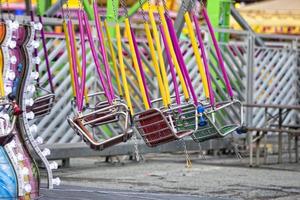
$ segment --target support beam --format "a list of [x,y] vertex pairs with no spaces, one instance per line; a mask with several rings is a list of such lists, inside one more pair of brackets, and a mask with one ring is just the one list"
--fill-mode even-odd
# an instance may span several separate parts
[[26,15],[28,15],[29,16],[32,10],[32,4],[31,0],[25,0],[26,8]]
[[90,4],[89,0],[83,0],[83,1],[82,3],[85,10],[88,16],[89,20],[93,20],[94,18],[93,6]]
[[[133,15],[138,11],[141,6],[142,3],[142,5],[148,0],[141,0],[141,5],[139,1],[138,1],[129,9],[128,10],[128,15],[129,17]],[[120,22],[124,21],[126,17],[124,16],[123,16],[119,18],[119,22]]]
[[[113,1],[107,1],[107,7],[106,18],[108,22],[117,22],[118,20],[119,1],[120,0],[115,0]],[[116,36],[116,32],[114,27],[109,27],[109,31],[112,38],[115,38]]]
[[[249,31],[253,34],[255,34],[255,33],[251,27],[247,22],[234,7],[235,6],[231,5],[230,10],[232,16],[236,21],[242,28],[243,29]],[[265,46],[263,40],[259,37],[255,37],[255,44],[259,46]]]
[[46,16],[52,16],[56,14],[56,12],[60,10],[61,8],[62,10],[61,5],[64,5],[62,4],[66,3],[67,0],[58,0],[57,2],[48,9],[47,10],[45,13]]
[[[212,25],[215,28],[229,28],[230,12],[230,6],[232,1],[230,0],[213,0],[215,1],[210,0],[207,4],[207,8],[208,14],[210,18]],[[229,34],[227,33],[222,33],[216,32],[216,37],[218,41],[220,41],[225,42],[229,40]]]
[[41,16],[43,16],[45,12],[51,5],[51,1],[45,0],[37,0],[37,14]]
[[174,29],[175,27],[177,37],[179,38],[181,33],[184,26],[185,21],[184,20],[184,15],[186,8],[189,12],[191,10],[192,6],[192,1],[190,0],[184,0],[183,3],[182,3],[176,18],[174,24]]

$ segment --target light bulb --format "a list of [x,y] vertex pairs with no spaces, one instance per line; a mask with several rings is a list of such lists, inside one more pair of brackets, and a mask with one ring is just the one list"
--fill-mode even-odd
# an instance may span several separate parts
[[32,189],[30,184],[26,184],[24,187],[24,189],[26,193],[30,193]]
[[11,27],[13,30],[17,30],[19,28],[19,24],[18,21],[14,21],[11,23]]
[[19,161],[23,161],[24,159],[24,158],[23,154],[19,153],[17,155],[17,160]]
[[16,140],[13,140],[10,142],[11,148],[16,148],[17,146],[16,142],[14,141]]
[[16,41],[14,41],[10,40],[8,43],[8,45],[10,49],[14,49],[16,46]]
[[31,79],[35,80],[39,78],[39,73],[37,72],[32,72],[30,75]]
[[36,90],[35,86],[33,85],[29,85],[27,88],[27,92],[30,92],[28,93],[33,94]]
[[33,63],[38,65],[42,62],[41,61],[40,57],[33,57],[35,58],[31,58],[33,59]]
[[39,22],[34,24],[34,29],[40,31],[42,29],[43,25]]
[[22,170],[23,177],[24,176],[28,176],[29,174],[29,169],[26,167],[25,166]]
[[50,155],[51,153],[50,149],[46,148],[42,151],[43,156],[45,156],[45,157]]
[[4,89],[6,94],[10,94],[12,91],[12,87],[8,86],[7,85]]
[[35,140],[39,145],[43,144],[44,140],[41,136],[38,136]]
[[29,128],[31,133],[33,134],[37,133],[38,128],[36,128],[38,127],[34,124],[29,127],[31,128]]
[[15,78],[15,72],[11,70],[8,70],[7,72],[7,76],[9,80],[13,81]]
[[14,65],[15,63],[16,65],[17,60],[16,56],[11,56],[10,59],[10,63]]
[[58,165],[57,162],[51,162],[49,165],[51,170],[56,169],[58,169]]
[[52,179],[52,183],[55,185],[59,186],[61,183],[61,181],[59,177],[55,177],[57,178]]
[[35,49],[39,47],[40,43],[37,41],[33,40],[31,43],[31,47],[32,45]]
[[34,119],[34,114],[31,110],[30,112],[26,113],[26,118],[30,120]]
[[25,102],[26,105],[28,106],[32,106],[34,103],[34,101],[31,97],[30,99],[26,99]]

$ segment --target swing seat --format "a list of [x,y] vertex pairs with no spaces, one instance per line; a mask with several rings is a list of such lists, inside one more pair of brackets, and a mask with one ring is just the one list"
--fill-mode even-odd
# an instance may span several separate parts
[[[131,127],[128,127],[129,121],[131,121],[129,112],[126,105],[119,102],[115,105],[103,106],[107,103],[101,103],[101,107],[100,105],[95,106],[95,110],[85,114],[73,118],[68,118],[68,122],[71,127],[79,136],[83,138],[84,142],[88,144],[92,149],[101,151],[109,147],[116,145],[120,143],[125,142],[132,137],[133,131]],[[96,128],[103,125],[110,124],[115,122],[119,122],[123,117],[124,121],[124,126],[121,133],[117,135],[107,139],[100,141],[94,138],[94,135],[91,128]]]
[[[133,120],[139,133],[141,135],[147,146],[153,147],[183,138],[183,137],[191,135],[195,129],[190,128],[186,128],[179,131],[177,131],[177,125],[181,123],[181,125],[190,123],[187,121],[197,121],[197,116],[195,111],[195,106],[186,104],[188,105],[183,105],[174,107],[169,109],[162,109],[152,108],[146,111],[138,113],[133,117]],[[184,112],[187,110],[193,110],[194,114],[194,118],[192,117],[190,112]],[[192,106],[194,109],[190,109]]]
[[86,122],[89,122],[89,126],[91,127],[95,127],[101,125],[112,123],[119,121],[119,115],[113,115],[109,116],[111,112],[112,113],[115,113],[121,110],[122,108],[126,110],[128,108],[125,106],[122,105],[124,104],[119,104],[119,106],[110,106],[110,104],[106,101],[98,103],[97,103],[93,109],[94,111],[98,111],[97,112],[93,112],[86,116],[85,119]]
[[210,108],[206,108],[206,111],[202,114],[207,124],[203,126],[198,126],[198,128],[192,135],[193,140],[197,142],[203,142],[211,139],[222,138],[240,128],[243,123],[243,119],[242,106],[241,101],[234,100],[230,102],[222,102],[217,104],[215,109]]
[[45,89],[41,88],[39,89],[42,91],[47,93],[45,94],[40,96],[34,99],[34,103],[32,106],[28,106],[27,109],[33,112],[36,119],[37,118],[42,117],[49,114],[51,111],[54,104],[55,98],[55,94]]

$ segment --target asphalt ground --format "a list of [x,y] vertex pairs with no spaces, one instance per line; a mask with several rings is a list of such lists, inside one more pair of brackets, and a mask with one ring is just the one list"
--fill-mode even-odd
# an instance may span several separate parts
[[[62,181],[62,185],[50,191],[46,189],[41,190],[41,199],[47,200],[50,199],[96,199],[111,200],[120,199],[124,200],[131,199],[169,199],[171,200],[184,199],[188,200],[193,199],[223,200],[242,199],[259,199],[296,200],[300,200],[300,164],[291,163],[264,165],[258,168],[254,167],[250,168],[247,164],[248,158],[238,159],[234,156],[212,157],[195,154],[191,155],[192,163],[192,168],[186,168],[185,154],[150,154],[144,156],[144,160],[138,163],[134,161],[129,161],[127,157],[112,158],[113,162],[105,162],[105,158],[81,158],[71,159],[71,168],[60,168],[54,172],[55,176],[59,176]],[[269,156],[269,160],[273,159]]]

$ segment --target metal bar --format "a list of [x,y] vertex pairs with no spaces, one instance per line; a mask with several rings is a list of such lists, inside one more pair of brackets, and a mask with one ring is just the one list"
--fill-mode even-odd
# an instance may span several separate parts
[[299,163],[299,151],[298,140],[299,136],[295,136],[295,158],[296,156],[295,161],[297,163]]
[[[232,4],[230,7],[231,16],[232,15],[233,17],[239,24],[243,29],[248,31],[252,33],[254,36],[255,34],[255,33],[252,29],[251,27],[247,22],[239,13],[234,7]],[[259,46],[265,46],[263,41],[260,37],[256,36],[255,39],[255,43]]]
[[[43,145],[42,148],[49,148],[52,154],[47,157],[50,160],[69,158],[80,157],[106,156],[131,155],[134,151],[134,142],[128,141],[127,143],[123,143],[109,148],[102,151],[95,151],[89,148],[86,144],[82,143],[57,144],[49,145]],[[139,154],[154,153],[169,153],[183,150],[178,149],[178,145],[177,141],[171,142],[161,146],[158,148],[150,148],[145,145],[143,141],[139,140],[137,144],[138,144],[139,148]],[[201,143],[202,150],[210,150],[216,148],[220,149],[230,147],[230,141],[225,139],[226,140],[214,140]],[[188,140],[184,140],[186,144],[188,151],[199,151],[199,145],[189,138]]]
[[[260,138],[256,140],[256,166],[259,166],[260,164],[260,141],[261,139]],[[259,137],[260,136],[260,132],[258,131],[257,130],[256,136]]]
[[[281,164],[282,162],[282,132],[279,132],[278,141],[278,163]],[[281,129],[282,123],[282,108],[279,108],[279,120],[278,125],[279,129]]]
[[[254,55],[254,39],[252,35],[249,35],[248,40],[248,44],[247,61],[248,59],[247,68],[247,73],[246,96],[246,102],[249,103],[253,103],[253,86],[254,78],[253,80],[254,71],[253,67]],[[253,138],[251,131],[250,133],[247,133],[248,142],[249,146],[249,165],[252,166],[253,164],[253,146],[252,142]],[[252,122],[253,110],[252,108],[247,108],[246,113],[246,125],[248,126],[252,126]]]
[[[135,14],[139,9],[147,0],[139,0],[141,1],[137,1],[132,7],[128,9],[128,15],[129,17]],[[126,18],[125,14],[124,16],[123,16],[119,18],[119,22],[123,22]]]
[[62,10],[61,5],[62,5],[68,1],[66,0],[58,0],[57,2],[45,11],[45,15],[48,16],[52,16],[56,14],[56,12],[60,10],[61,8]]
[[26,15],[30,16],[32,9],[32,4],[31,0],[25,0],[26,10]]

